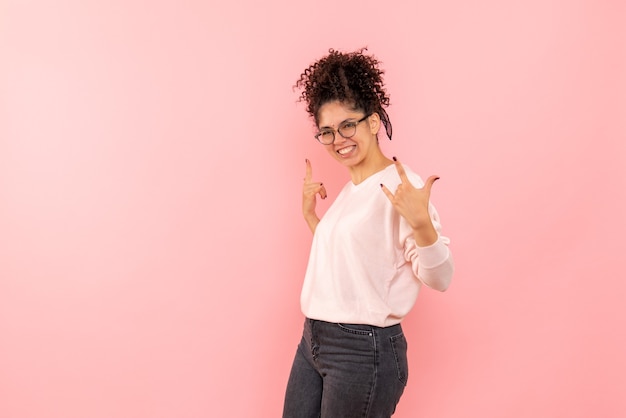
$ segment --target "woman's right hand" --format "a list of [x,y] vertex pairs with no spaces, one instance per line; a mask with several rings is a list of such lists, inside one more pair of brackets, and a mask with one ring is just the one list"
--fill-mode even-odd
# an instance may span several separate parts
[[303,215],[312,232],[315,232],[315,229],[319,221],[315,211],[316,205],[316,196],[318,193],[323,200],[328,196],[322,182],[313,182],[312,177],[312,167],[310,162],[307,158],[305,161],[306,165],[306,170],[303,188],[302,207]]

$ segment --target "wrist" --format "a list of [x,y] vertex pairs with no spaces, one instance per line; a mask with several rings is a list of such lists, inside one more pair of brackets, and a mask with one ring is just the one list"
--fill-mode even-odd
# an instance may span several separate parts
[[414,233],[420,233],[425,230],[434,229],[431,218],[428,214],[421,216],[413,217],[412,222],[409,223]]
[[438,234],[429,218],[428,224],[422,224],[419,226],[413,228],[413,235],[417,245],[420,247],[426,247],[431,245],[435,243],[438,239]]

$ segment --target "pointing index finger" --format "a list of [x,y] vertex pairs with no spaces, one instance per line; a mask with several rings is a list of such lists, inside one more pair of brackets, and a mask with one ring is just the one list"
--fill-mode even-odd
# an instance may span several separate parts
[[304,180],[308,183],[311,182],[312,178],[312,169],[310,161],[307,159],[305,159],[306,167],[306,172]]
[[402,183],[407,183],[411,184],[402,165],[396,157],[394,155],[393,160],[397,171],[402,181]]

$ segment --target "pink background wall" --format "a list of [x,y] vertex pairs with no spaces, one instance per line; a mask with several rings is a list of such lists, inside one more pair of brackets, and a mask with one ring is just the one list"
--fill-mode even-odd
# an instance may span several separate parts
[[365,45],[385,63],[395,136],[382,146],[423,175],[440,174],[433,195],[455,255],[457,273],[451,289],[443,295],[426,289],[405,324],[410,346],[411,378],[396,417],[411,417],[621,417],[626,415],[626,275],[623,268],[626,227],[626,39],[624,2],[616,0],[445,1],[389,2],[321,1],[305,3],[282,0],[265,2],[141,1],[1,1],[0,8],[0,417],[9,418],[279,417],[288,372],[301,329],[299,294],[311,236],[300,215],[300,190],[306,157],[313,161],[315,177],[325,183],[332,198],[348,177],[311,138],[312,126],[291,87],[302,70],[331,47],[349,51]]

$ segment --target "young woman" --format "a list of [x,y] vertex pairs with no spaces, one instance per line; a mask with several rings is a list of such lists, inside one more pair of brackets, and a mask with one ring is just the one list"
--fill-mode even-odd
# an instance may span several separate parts
[[328,55],[309,66],[301,75],[295,86],[302,90],[300,97],[318,129],[315,137],[334,159],[348,170],[351,177],[321,220],[315,212],[317,197],[326,199],[326,191],[322,183],[314,180],[311,162],[306,160],[302,207],[304,218],[313,233],[313,240],[301,296],[301,308],[306,317],[302,339],[298,347],[287,386],[283,414],[283,418],[309,418],[391,417],[408,379],[407,344],[400,324],[414,304],[422,284],[443,292],[449,286],[453,271],[453,264],[447,238],[441,235],[439,216],[429,200],[431,188],[437,177],[431,176],[425,181],[395,158],[388,159],[378,145],[378,134],[382,124],[391,140],[391,124],[385,109],[389,104],[378,59],[361,51],[342,53],[331,49]]

